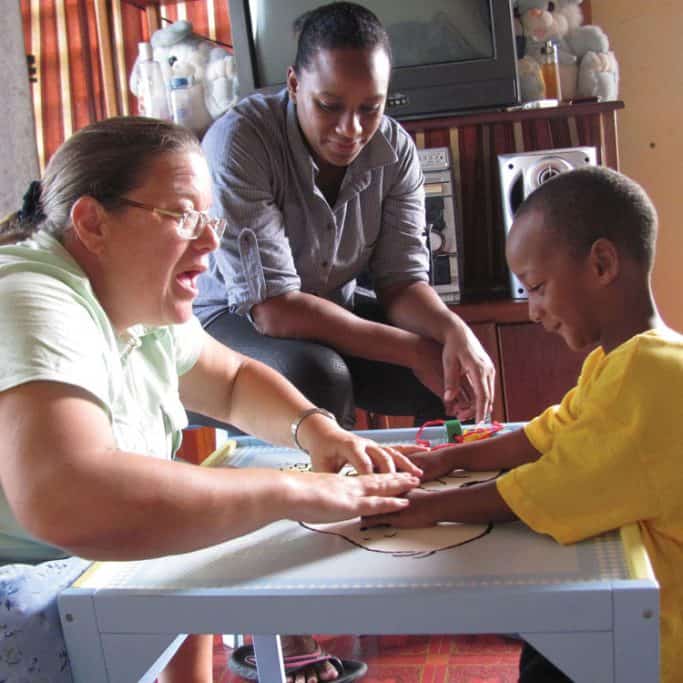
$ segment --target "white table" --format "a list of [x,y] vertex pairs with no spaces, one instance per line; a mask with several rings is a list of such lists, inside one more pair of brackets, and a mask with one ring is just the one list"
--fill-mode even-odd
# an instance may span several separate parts
[[[318,533],[293,522],[279,522],[249,535],[194,553],[138,562],[97,563],[58,599],[76,683],[123,683],[153,681],[188,633],[253,633],[262,682],[283,681],[277,634],[319,633],[338,634],[519,633],[578,683],[644,683],[658,680],[659,644],[658,610],[659,590],[635,526],[565,548],[517,523],[499,525],[470,543],[423,556],[396,557],[358,547],[338,536]],[[239,465],[259,464],[265,456],[278,466],[302,459],[297,451],[261,447],[253,440],[245,439],[233,462]],[[401,440],[414,431],[390,430],[372,433],[376,439]]]

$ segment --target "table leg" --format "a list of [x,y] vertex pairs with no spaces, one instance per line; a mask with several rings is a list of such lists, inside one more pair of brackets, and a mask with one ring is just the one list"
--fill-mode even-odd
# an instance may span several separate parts
[[279,635],[253,635],[254,652],[256,657],[259,680],[275,683],[286,683],[281,644]]
[[614,642],[612,632],[600,632],[527,633],[519,634],[539,652],[576,683],[615,683],[614,672]]

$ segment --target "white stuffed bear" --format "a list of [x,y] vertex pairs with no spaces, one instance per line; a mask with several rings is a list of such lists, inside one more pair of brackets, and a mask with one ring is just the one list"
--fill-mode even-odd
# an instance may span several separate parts
[[580,7],[582,0],[558,0],[551,2],[544,0],[514,0],[515,25],[517,36],[519,61],[518,66],[522,99],[528,101],[541,98],[544,89],[540,66],[544,59],[543,48],[547,41],[553,42],[558,47],[558,61],[562,96],[565,100],[587,97],[597,97],[601,100],[612,100],[618,97],[618,66],[615,56],[609,49],[609,42],[604,32],[599,27],[591,25],[581,26],[583,18]]
[[608,37],[599,27],[592,25],[582,25],[583,17],[580,6],[583,0],[559,0],[560,13],[566,18],[568,29],[564,37],[564,44],[572,54],[576,55],[578,63],[578,77],[576,81],[576,97],[597,97],[601,100],[614,100],[618,99],[619,69],[615,54],[610,50]]
[[[172,78],[187,78],[189,91],[188,96],[191,103],[191,114],[188,126],[201,137],[212,121],[234,105],[237,100],[237,82],[232,55],[214,43],[194,33],[192,24],[185,20],[179,20],[168,26],[154,32],[151,38],[154,59],[160,64],[166,88],[170,112],[171,110],[171,92]],[[129,82],[131,90],[136,96],[140,96],[140,80],[138,66],[141,57],[138,57],[133,67]]]
[[233,57],[220,47],[214,47],[210,53],[204,76],[204,82],[208,85],[205,89],[205,104],[212,118],[216,119],[237,102],[238,94],[236,69]]

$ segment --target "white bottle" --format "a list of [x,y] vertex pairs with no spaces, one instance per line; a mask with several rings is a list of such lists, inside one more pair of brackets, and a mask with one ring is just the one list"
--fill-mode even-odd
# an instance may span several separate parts
[[138,44],[139,50],[138,67],[139,83],[138,105],[140,114],[145,116],[162,119],[171,119],[166,93],[166,88],[160,64],[154,60],[151,43],[141,42]]
[[190,86],[188,78],[182,77],[175,77],[170,80],[171,92],[171,104],[173,121],[177,124],[191,128],[193,123],[192,99]]

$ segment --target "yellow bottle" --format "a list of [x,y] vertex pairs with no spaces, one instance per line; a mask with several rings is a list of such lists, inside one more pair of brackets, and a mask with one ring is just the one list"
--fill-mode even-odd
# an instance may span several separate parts
[[542,49],[543,59],[541,66],[541,71],[545,86],[545,97],[549,99],[556,99],[562,101],[561,87],[559,73],[557,46],[551,41],[547,41]]

